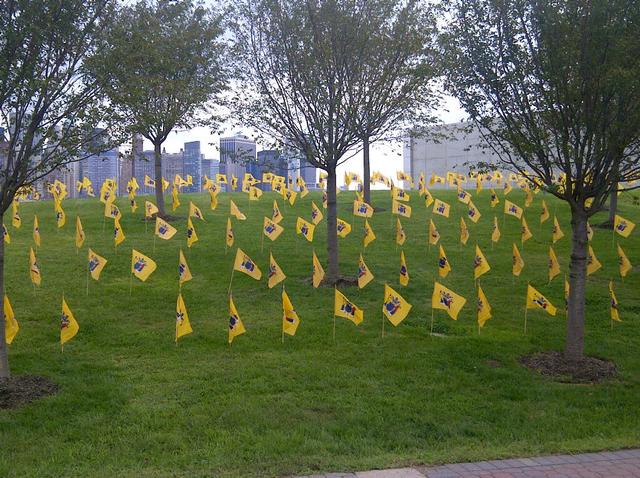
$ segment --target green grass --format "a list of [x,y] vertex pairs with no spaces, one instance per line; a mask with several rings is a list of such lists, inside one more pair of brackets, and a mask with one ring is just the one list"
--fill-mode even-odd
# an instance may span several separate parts
[[[23,227],[16,231],[5,216],[12,240],[6,251],[7,290],[22,330],[9,350],[13,374],[45,374],[61,386],[58,394],[17,410],[0,410],[0,477],[274,476],[482,459],[636,446],[640,443],[640,323],[639,274],[635,271],[621,284],[611,232],[595,229],[593,247],[604,268],[587,280],[586,353],[614,360],[620,369],[619,379],[595,386],[556,384],[521,367],[516,360],[524,353],[562,348],[565,329],[562,276],[547,285],[547,257],[552,221],[538,227],[541,194],[525,213],[534,236],[524,247],[525,270],[514,283],[511,274],[511,246],[520,236],[517,220],[507,216],[498,246],[491,248],[490,233],[494,213],[502,220],[501,205],[491,210],[487,189],[473,199],[483,215],[478,224],[468,223],[472,235],[466,247],[459,247],[459,215],[465,211],[452,190],[433,194],[452,203],[452,218],[434,218],[454,271],[442,282],[469,300],[456,323],[437,310],[434,329],[445,337],[429,337],[430,299],[437,260],[437,250],[426,246],[428,214],[416,191],[412,195],[413,217],[402,221],[409,237],[404,247],[412,282],[405,289],[398,285],[399,258],[388,192],[374,192],[374,205],[387,208],[370,221],[378,238],[364,253],[376,279],[363,290],[345,289],[345,294],[365,311],[365,321],[358,327],[342,319],[337,322],[337,344],[332,344],[332,289],[310,286],[312,246],[326,262],[325,221],[319,225],[313,246],[294,235],[296,216],[310,217],[310,201],[322,202],[317,192],[289,207],[281,205],[286,230],[276,242],[260,250],[262,217],[271,214],[272,193],[251,204],[243,194],[232,196],[249,220],[234,223],[237,242],[267,274],[269,247],[287,276],[286,287],[302,321],[297,335],[280,342],[281,306],[279,290],[238,273],[233,280],[234,301],[248,332],[227,346],[227,294],[234,250],[225,255],[224,238],[230,195],[221,195],[218,209],[210,212],[206,195],[181,196],[177,234],[170,242],[158,240],[153,253],[153,225],[145,232],[142,205],[132,216],[125,198],[119,198],[126,240],[114,254],[110,219],[103,230],[102,205],[97,201],[64,201],[68,225],[56,230],[52,202],[22,204]],[[185,231],[188,200],[193,199],[206,215],[207,222],[194,221],[200,240],[186,256],[195,279],[182,289],[194,332],[174,345],[178,248],[186,249]],[[354,224],[352,235],[339,241],[341,271],[355,276],[363,219],[351,217],[352,192],[339,194],[339,216]],[[480,280],[495,315],[477,334],[472,259],[477,240],[493,269]],[[414,306],[408,318],[395,329],[387,323],[385,339],[381,339],[381,304],[385,280]],[[527,279],[560,308],[555,318],[530,310],[527,336],[523,334],[523,311]],[[34,292],[27,271],[33,213],[39,215],[42,241],[38,254],[43,276],[42,286]],[[131,296],[129,271],[132,246],[157,260],[158,269],[145,284],[135,279]],[[80,325],[80,333],[60,353],[59,338],[60,303],[63,292]],[[555,246],[564,273],[568,270],[570,226],[567,207],[546,195],[548,206],[557,212],[566,236]],[[99,282],[91,281],[87,297],[85,259],[87,245],[109,260]],[[608,279],[614,278],[623,322],[610,329]],[[88,241],[77,256],[73,239],[76,213],[81,215]],[[621,241],[632,263],[640,262],[638,231]],[[640,223],[640,215],[629,197],[621,196],[620,214]],[[524,195],[516,190],[508,198],[522,205]]]

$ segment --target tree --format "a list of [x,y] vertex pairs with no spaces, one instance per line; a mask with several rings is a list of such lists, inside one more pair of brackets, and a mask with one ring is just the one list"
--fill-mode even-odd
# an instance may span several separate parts
[[[107,0],[14,0],[0,3],[0,123],[5,130],[3,139],[7,145],[0,163],[0,220],[13,201],[17,191],[28,187],[48,174],[70,162],[81,160],[87,155],[109,149],[114,146],[105,140],[104,129],[97,126],[107,126],[108,110],[101,103],[101,91],[83,69],[83,61],[95,48],[96,36],[110,17],[111,2]],[[4,313],[0,328],[0,380],[9,378],[10,374],[5,336]],[[0,241],[0,296],[4,291],[4,241]]]
[[[453,0],[447,3],[451,20],[442,37],[446,59],[448,88],[460,101],[504,166],[522,174],[531,181],[539,181],[547,191],[568,204],[571,212],[572,243],[567,328],[564,358],[570,361],[580,360],[584,353],[585,293],[587,257],[587,219],[600,210],[620,179],[637,177],[639,169],[636,145],[640,138],[640,3],[623,0],[506,0]],[[562,175],[562,181],[556,181],[556,175]]]
[[355,55],[362,50],[366,35],[365,16],[367,9],[366,0],[305,0],[240,0],[237,7],[237,21],[234,26],[238,63],[238,76],[241,86],[232,101],[237,107],[234,113],[240,121],[284,146],[301,152],[312,165],[327,172],[327,238],[328,264],[326,282],[332,284],[339,280],[336,197],[336,167],[347,159],[345,155],[360,141],[360,137],[352,127],[361,111],[360,105],[349,98],[350,84],[356,63]]
[[359,110],[352,124],[362,142],[363,162],[364,200],[370,204],[370,144],[392,131],[399,131],[407,119],[415,127],[421,123],[426,125],[434,121],[427,113],[433,108],[437,98],[430,87],[437,72],[435,44],[435,23],[431,10],[418,0],[403,2],[396,0],[375,0],[366,2],[362,20],[366,29],[366,41],[361,42],[352,67],[349,96]]
[[90,61],[91,70],[132,134],[141,134],[154,145],[156,200],[160,216],[166,217],[162,184],[162,145],[172,131],[177,128],[188,128],[209,123],[204,119],[210,116],[206,106],[225,88],[227,77],[224,66],[224,46],[220,39],[223,32],[220,15],[189,0],[175,2],[168,0],[143,0],[120,8],[111,27],[104,36],[101,49]]

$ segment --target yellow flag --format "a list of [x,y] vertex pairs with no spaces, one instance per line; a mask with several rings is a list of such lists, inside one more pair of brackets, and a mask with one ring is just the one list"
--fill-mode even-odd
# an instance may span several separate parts
[[312,242],[313,240],[315,225],[311,223],[300,217],[298,217],[296,223],[296,233],[303,235],[308,242]]
[[232,247],[234,243],[234,238],[235,238],[230,218],[228,217],[227,221],[226,234],[226,246],[228,247]]
[[10,235],[8,231],[8,230],[4,224],[2,224],[3,230],[3,239],[6,245],[11,243]]
[[225,174],[217,173],[216,176],[216,182],[219,184],[228,184],[227,176]]
[[373,216],[374,210],[372,206],[370,206],[367,202],[355,200],[353,206],[353,214],[360,217],[370,218]]
[[527,303],[526,308],[529,309],[536,308],[540,308],[544,310],[551,315],[554,316],[556,315],[556,309],[543,295],[530,285],[528,285],[527,296]]
[[79,331],[79,326],[66,302],[63,297],[62,302],[62,309],[60,325],[60,341],[62,346],[68,341],[72,339]]
[[476,245],[476,250],[474,260],[474,278],[477,279],[481,276],[486,273],[491,269],[484,255],[478,245]]
[[497,243],[499,240],[501,236],[500,229],[499,230],[498,220],[496,216],[494,216],[493,226],[492,231],[492,242]]
[[618,308],[618,303],[613,287],[613,282],[611,281],[609,282],[610,302],[610,311],[611,319],[616,321],[621,322],[619,315]]
[[314,288],[318,288],[324,278],[325,274],[324,270],[321,264],[314,251],[313,250],[312,263],[312,280]]
[[263,226],[263,234],[271,240],[274,241],[280,236],[284,229],[284,228],[267,217],[264,217]]
[[358,287],[361,289],[365,287],[374,277],[370,271],[363,258],[361,253],[359,257],[357,279],[358,277]]
[[542,206],[540,218],[540,224],[542,224],[548,220],[550,216],[548,208],[543,198],[542,202]]
[[376,237],[367,219],[366,220],[365,218],[363,243],[365,248],[372,242],[376,239]]
[[449,217],[450,209],[450,205],[447,203],[438,199],[435,199],[434,202],[433,211],[432,209],[433,214],[437,214],[448,218]]
[[234,269],[238,271],[246,274],[256,280],[260,280],[262,276],[261,270],[259,268],[251,259],[248,255],[247,255],[238,247],[234,264]]
[[189,217],[194,217],[204,221],[205,220],[203,215],[200,209],[191,201],[189,203]]
[[76,219],[76,226],[75,243],[77,248],[79,249],[83,244],[85,240],[85,234],[83,230],[82,224],[79,216],[77,216]]
[[334,316],[345,318],[352,321],[354,324],[359,325],[363,320],[364,314],[362,310],[346,298],[347,297],[335,288],[334,309]]
[[465,246],[470,236],[468,228],[464,220],[461,216],[460,221],[460,242]]
[[401,285],[406,286],[408,285],[409,281],[409,275],[407,267],[405,258],[404,251],[401,251],[400,262],[400,272],[399,281]]
[[429,229],[429,244],[431,245],[435,245],[438,243],[440,236],[439,232],[438,232],[434,223],[430,218]]
[[312,222],[315,226],[316,225],[323,219],[323,215],[321,211],[313,201],[312,200],[311,207],[311,214]]
[[198,237],[192,222],[191,217],[189,217],[187,223],[187,245],[190,249],[194,243],[198,241]]
[[549,282],[553,280],[561,272],[560,265],[557,258],[556,253],[551,246],[549,249],[549,257],[548,270]]
[[530,230],[526,221],[525,217],[523,215],[521,222],[521,243],[523,244],[533,236]]
[[36,285],[41,285],[41,273],[40,268],[37,262],[35,254],[32,248],[30,248],[30,275],[32,283]]
[[462,189],[460,185],[458,187],[457,197],[458,201],[459,201],[464,204],[468,204],[471,200],[471,194]]
[[293,206],[296,200],[297,196],[297,192],[294,191],[290,189],[285,189],[284,192],[284,196],[291,206]]
[[339,218],[337,220],[337,235],[342,238],[345,238],[351,231],[351,225],[347,222]]
[[185,257],[183,253],[182,249],[180,249],[179,254],[179,265],[178,269],[179,275],[179,283],[180,285],[192,279],[192,275],[189,268]]
[[4,298],[3,305],[5,328],[5,340],[8,345],[12,343],[19,330],[19,325],[15,317],[14,312],[7,295],[5,293]]
[[172,188],[172,210],[175,211],[180,205],[180,203],[178,195],[178,188],[174,185]]
[[465,304],[467,300],[462,296],[457,294],[436,281],[434,284],[434,288],[432,296],[432,308],[446,311],[453,320],[457,320],[458,314]]
[[590,244],[588,248],[587,269],[587,275],[591,275],[600,269],[602,266],[596,256]]
[[21,225],[21,218],[18,211],[18,203],[15,199],[12,203],[12,225],[17,229],[19,229]]
[[401,245],[403,245],[406,240],[406,234],[403,228],[399,218],[397,218],[396,227],[396,244]]
[[510,215],[511,215],[519,219],[523,218],[522,217],[523,209],[518,206],[510,201],[506,200],[505,199],[504,213]]
[[155,232],[156,236],[166,240],[170,239],[174,236],[177,231],[175,228],[165,221],[158,216],[156,216],[156,221]]
[[434,199],[430,192],[425,188],[424,193],[425,191],[425,207],[428,208],[434,203]]
[[285,275],[280,267],[275,260],[272,254],[270,252],[270,262],[268,274],[268,287],[272,288],[279,283],[286,279],[286,275]]
[[176,323],[175,338],[176,344],[180,337],[189,334],[193,332],[189,319],[187,311],[186,306],[183,299],[181,294],[179,294],[177,299],[176,310]]
[[120,219],[121,219],[122,215],[120,209],[112,202],[116,199],[113,195],[112,197],[113,198],[105,203],[104,216],[109,218]]
[[524,204],[526,208],[530,207],[533,201],[533,194],[531,190],[532,189],[527,188],[525,192],[526,193],[525,202]]
[[493,188],[491,190],[491,203],[490,203],[492,208],[499,204],[500,202],[499,198],[497,194]]
[[614,230],[619,234],[624,237],[628,237],[632,232],[635,227],[635,223],[632,222],[618,215],[615,215],[614,222]]
[[134,214],[138,207],[137,201],[133,198],[130,199],[130,206],[132,214],[133,212]]
[[391,191],[393,200],[401,201],[405,201],[405,202],[410,200],[410,198],[409,194],[405,191],[399,188],[393,187]]
[[240,211],[233,200],[230,200],[230,215],[231,215],[237,218],[235,219],[242,220],[246,220],[246,216],[242,213]]
[[215,210],[217,208],[218,204],[218,200],[217,195],[218,193],[212,190],[209,190],[210,198],[210,206],[211,210]]
[[394,199],[392,202],[392,212],[393,214],[405,217],[410,218],[412,210],[410,206],[400,202]]
[[617,245],[617,250],[619,262],[619,268],[621,277],[626,277],[627,273],[633,268],[629,260],[621,246]]
[[34,216],[33,231],[33,239],[36,246],[40,247],[41,243],[40,236],[39,224],[37,215]]
[[385,284],[384,295],[384,300],[382,308],[383,313],[394,326],[396,326],[406,318],[412,307],[405,299],[392,288]]
[[507,182],[505,182],[504,191],[504,196],[507,196],[512,190],[512,186]]
[[94,252],[90,247],[88,250],[88,270],[91,276],[95,281],[99,280],[100,275],[108,260]]
[[145,175],[144,180],[144,185],[147,187],[151,187],[155,188],[155,180],[151,179],[148,175]]
[[282,292],[283,314],[283,332],[289,335],[294,336],[300,323],[300,320],[284,288],[283,288]]
[[258,201],[263,194],[262,190],[256,187],[252,186],[250,186],[248,191],[249,195],[249,200],[254,201]]
[[56,201],[55,202],[55,207],[54,205],[56,216],[56,220],[58,228],[62,228],[65,225],[66,221],[66,215],[62,207],[60,202]]
[[481,216],[480,212],[472,201],[470,200],[468,204],[468,217],[475,223],[477,223]]
[[525,264],[515,243],[513,244],[512,259],[512,274],[515,276],[519,276]]
[[589,242],[591,242],[593,238],[593,234],[594,234],[593,230],[588,220],[587,222],[587,237]]
[[156,270],[157,266],[155,262],[150,258],[136,250],[132,248],[132,252],[131,273],[133,274],[142,281],[146,281],[149,276]]
[[492,317],[491,312],[491,307],[480,285],[478,285],[478,292],[477,315],[477,320],[480,327],[484,327],[486,321]]
[[554,215],[553,221],[552,238],[554,244],[559,240],[563,238],[564,236],[556,216]]
[[233,342],[234,338],[245,333],[246,331],[242,321],[239,316],[231,295],[229,297],[229,319],[228,342],[230,344]]
[[145,201],[145,217],[148,218],[152,218],[155,213],[156,215],[159,211],[156,205],[153,203],[149,201]]
[[125,239],[125,235],[120,224],[119,220],[116,218],[114,221],[114,241],[116,246],[122,243]]
[[438,271],[440,277],[445,278],[451,270],[451,266],[445,253],[445,251],[442,245],[440,245],[439,248]]
[[277,200],[274,199],[273,206],[272,219],[275,223],[279,223],[282,221],[283,217],[278,205]]

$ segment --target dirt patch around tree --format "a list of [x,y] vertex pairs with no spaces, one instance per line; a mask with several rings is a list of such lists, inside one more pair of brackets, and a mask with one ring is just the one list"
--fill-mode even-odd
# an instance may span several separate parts
[[48,378],[40,376],[28,375],[12,376],[7,380],[0,379],[0,409],[6,409],[17,408],[23,406],[41,398],[53,395],[58,392],[58,386]]
[[594,357],[585,357],[578,361],[567,361],[562,353],[555,351],[548,351],[520,357],[519,362],[524,366],[554,380],[565,383],[598,383],[616,377],[618,373],[617,369],[614,363],[608,360]]

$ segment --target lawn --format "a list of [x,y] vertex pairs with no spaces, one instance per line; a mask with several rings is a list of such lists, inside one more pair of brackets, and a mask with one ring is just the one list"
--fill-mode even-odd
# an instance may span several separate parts
[[[442,283],[469,299],[457,322],[436,310],[434,336],[429,336],[430,298],[437,267],[437,248],[426,246],[429,213],[415,191],[411,194],[412,218],[402,220],[408,238],[404,248],[411,280],[406,288],[398,284],[399,258],[389,192],[373,192],[374,205],[386,208],[369,220],[377,238],[363,253],[376,279],[364,289],[348,288],[342,291],[365,311],[364,322],[359,326],[338,319],[335,345],[332,340],[333,291],[329,288],[313,289],[310,283],[312,248],[326,264],[325,220],[318,227],[313,245],[295,235],[296,216],[310,217],[311,200],[321,205],[321,195],[314,192],[291,207],[280,201],[285,231],[273,244],[267,238],[261,252],[261,220],[270,213],[275,194],[266,192],[260,202],[249,202],[245,194],[221,195],[218,209],[211,212],[207,195],[182,195],[175,238],[154,243],[153,226],[143,223],[143,197],[137,212],[131,215],[126,198],[118,198],[126,240],[114,251],[111,219],[104,220],[99,200],[64,200],[68,224],[58,231],[51,201],[21,204],[22,227],[17,231],[5,216],[12,243],[6,247],[7,291],[21,329],[9,351],[12,373],[45,375],[61,386],[58,394],[15,410],[0,410],[0,477],[199,477],[276,476],[482,459],[639,446],[640,440],[640,298],[637,268],[621,283],[611,231],[596,229],[592,245],[604,268],[588,278],[586,352],[616,361],[620,377],[595,386],[556,383],[518,365],[520,355],[563,348],[565,323],[562,275],[547,285],[547,258],[552,220],[539,227],[541,193],[524,213],[534,236],[521,250],[526,264],[520,279],[511,276],[511,245],[521,237],[517,219],[501,215],[503,203],[491,210],[488,189],[472,198],[483,215],[478,224],[467,222],[472,236],[466,246],[459,246],[459,216],[467,209],[455,200],[455,191],[433,191],[434,195],[452,204],[451,218],[434,217],[453,270]],[[233,298],[248,332],[227,345],[227,293],[235,249],[225,254],[224,236],[230,196],[247,216],[247,221],[233,221],[237,244],[257,262],[264,274],[260,283],[238,272],[233,279]],[[297,334],[282,341],[280,288],[266,288],[269,249],[287,275],[286,289],[302,321]],[[352,191],[339,194],[339,215],[354,226],[350,236],[339,240],[341,272],[355,276],[364,219],[351,217]],[[194,333],[174,344],[178,250],[183,247],[194,278],[182,290]],[[480,279],[494,315],[478,335],[473,274],[474,243],[478,242],[493,269]],[[383,286],[386,281],[414,305],[409,317],[395,329],[388,323],[381,339]],[[43,276],[42,286],[34,291],[27,272],[33,214],[39,217],[43,245],[37,252]],[[523,334],[525,293],[528,280],[560,309],[556,317],[529,310],[527,334]],[[566,236],[555,245],[563,272],[568,272],[570,229],[568,207],[546,195],[552,216],[555,210]],[[134,279],[130,295],[130,259],[132,246],[156,260],[158,267],[146,283]],[[60,351],[59,338],[60,301],[63,293],[80,326],[79,334]],[[207,222],[193,221],[200,240],[187,252],[185,234],[189,199],[201,207]],[[99,282],[91,280],[87,296],[86,246],[109,259]],[[640,231],[619,240],[633,264],[640,263]],[[622,322],[609,326],[609,278],[614,278]],[[80,214],[88,240],[78,254],[74,244],[75,215]],[[638,208],[623,194],[619,213],[640,223]],[[492,249],[490,236],[494,213],[498,216],[502,231],[500,242]],[[522,206],[525,194],[514,190],[507,198]],[[591,221],[601,223],[604,212]]]

